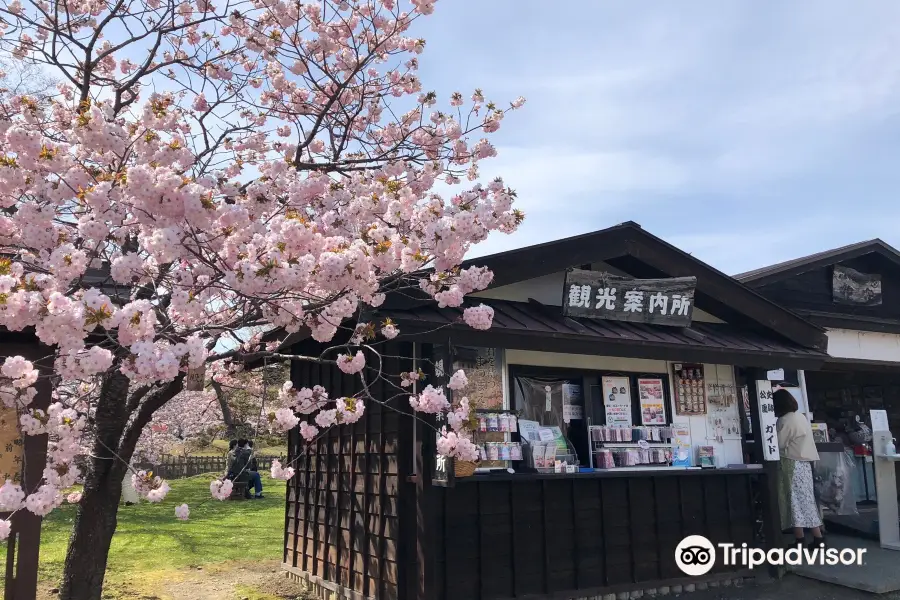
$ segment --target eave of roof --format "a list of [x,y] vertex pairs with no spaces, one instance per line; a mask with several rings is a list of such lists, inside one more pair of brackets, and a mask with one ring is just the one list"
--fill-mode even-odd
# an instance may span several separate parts
[[695,322],[689,329],[636,323],[564,317],[560,308],[541,305],[535,302],[515,302],[503,300],[484,300],[495,310],[494,323],[490,330],[479,332],[461,324],[462,309],[427,306],[404,310],[384,311],[384,315],[399,323],[404,332],[429,340],[449,339],[458,344],[496,345],[508,348],[679,361],[698,361],[741,366],[780,367],[811,369],[818,368],[829,356],[824,352],[727,325]]
[[825,266],[839,263],[868,254],[875,253],[900,266],[900,251],[880,239],[876,238],[794,259],[761,268],[733,276],[738,280],[754,288],[778,281]]

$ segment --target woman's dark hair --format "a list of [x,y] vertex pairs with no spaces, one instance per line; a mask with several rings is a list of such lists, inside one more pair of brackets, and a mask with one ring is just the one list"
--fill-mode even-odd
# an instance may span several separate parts
[[247,442],[248,440],[244,438],[241,438],[237,440],[237,442],[239,447],[243,447]]
[[789,413],[797,411],[799,407],[797,402],[793,395],[787,390],[782,388],[773,393],[774,409],[774,413],[776,417],[781,417]]
[[251,440],[247,440],[247,445],[251,448],[253,448],[254,444],[255,443]]
[[238,443],[238,440],[235,439],[231,439],[229,443],[229,450],[234,450]]

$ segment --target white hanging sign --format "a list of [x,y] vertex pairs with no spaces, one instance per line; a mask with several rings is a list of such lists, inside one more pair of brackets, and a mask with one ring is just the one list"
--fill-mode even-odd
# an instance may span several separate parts
[[780,460],[780,455],[776,430],[777,418],[775,415],[773,398],[772,385],[770,381],[763,381],[761,380],[756,382],[758,401],[758,407],[762,442],[763,458],[767,461],[776,461]]

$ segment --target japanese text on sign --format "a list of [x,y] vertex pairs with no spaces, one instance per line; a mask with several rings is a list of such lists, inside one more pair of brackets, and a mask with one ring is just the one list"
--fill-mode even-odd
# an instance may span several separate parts
[[694,292],[696,279],[692,277],[665,279],[643,280],[623,278],[600,272],[572,269],[567,272],[563,301],[564,315],[685,326],[691,324]]
[[778,444],[776,427],[777,423],[777,418],[775,414],[772,387],[771,382],[767,381],[757,381],[756,383],[758,398],[758,406],[762,439],[763,459],[769,461],[776,461],[780,460],[780,454]]

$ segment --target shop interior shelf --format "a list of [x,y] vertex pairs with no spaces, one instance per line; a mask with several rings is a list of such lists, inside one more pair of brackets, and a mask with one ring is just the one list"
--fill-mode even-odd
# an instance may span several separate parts
[[[593,444],[601,445],[606,448],[641,448],[640,444],[636,442],[625,443],[623,442],[608,442],[592,440]],[[675,445],[672,443],[667,443],[647,441],[650,447],[671,447]]]

